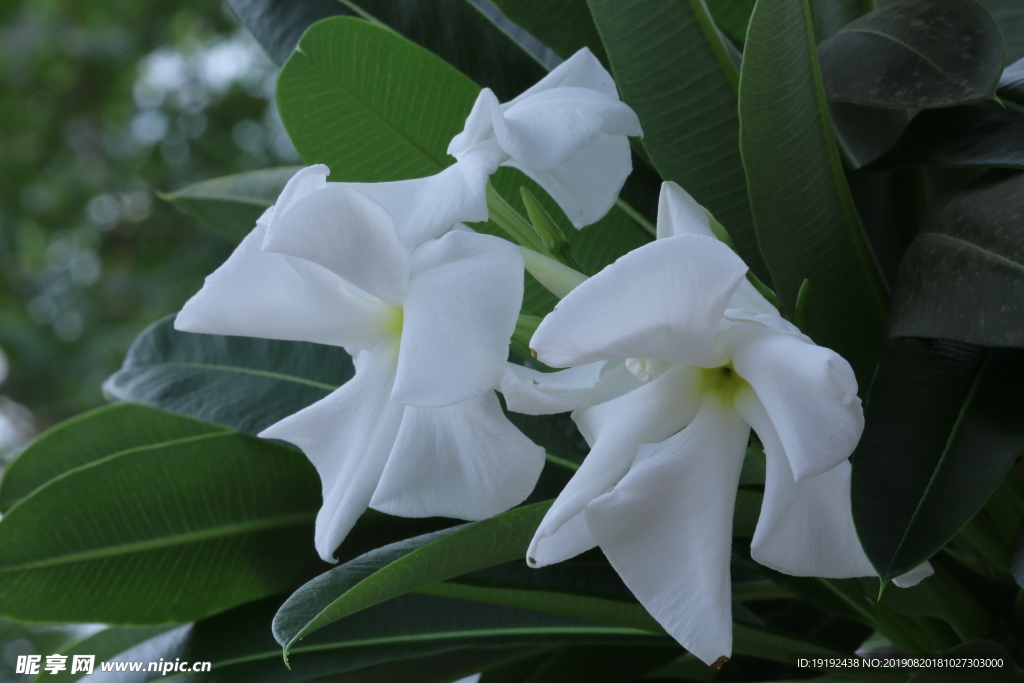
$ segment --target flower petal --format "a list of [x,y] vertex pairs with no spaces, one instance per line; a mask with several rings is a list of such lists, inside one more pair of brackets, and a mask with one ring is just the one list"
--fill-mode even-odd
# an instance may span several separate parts
[[584,47],[579,50],[530,88],[508,103],[512,105],[546,90],[558,87],[574,87],[594,90],[619,99],[613,78],[588,48]]
[[743,278],[747,268],[740,258],[721,242],[702,236],[684,235],[659,240],[630,252],[570,292],[542,322],[530,343],[540,361],[554,367],[574,366],[614,358],[647,358],[707,367],[721,366],[726,360],[714,345],[715,336],[727,304]]
[[568,558],[561,529],[584,511],[587,505],[616,485],[629,469],[641,444],[660,442],[686,425],[695,415],[700,399],[698,384],[700,372],[692,367],[678,366],[627,394],[577,412],[572,416],[585,437],[594,446],[587,457],[556,499],[536,531],[528,551],[529,562],[535,566],[545,566]]
[[545,453],[507,420],[494,391],[488,391],[484,395],[441,408],[406,407],[397,439],[370,505],[381,512],[406,517],[440,516],[471,520],[486,519],[521,503],[534,488],[545,462]]
[[393,341],[388,339],[361,358],[356,376],[329,396],[267,428],[258,436],[283,440],[300,447],[316,468],[322,481],[324,502],[316,521],[316,549],[324,561],[335,562],[334,552],[369,504],[393,447],[402,417],[404,407],[389,400],[388,396],[394,375],[394,360],[397,350]]
[[321,164],[317,164],[302,169],[292,176],[283,189],[273,207],[273,211],[266,216],[268,226],[272,224],[274,215],[282,215],[299,200],[327,187],[327,178],[330,172],[328,166]]
[[730,566],[733,510],[749,429],[733,408],[709,393],[689,426],[663,443],[642,446],[627,476],[609,493],[597,499],[586,508],[586,523],[610,562],[640,602],[665,629],[690,652],[709,665],[731,655],[732,633]]
[[524,279],[522,255],[515,245],[496,237],[454,230],[437,240],[422,244],[413,255],[413,274],[405,304],[401,350],[392,400],[422,407],[438,407],[463,401],[497,387],[505,369],[509,342],[517,321],[523,295]]
[[765,408],[750,389],[739,392],[736,398],[736,408],[758,435],[764,445],[767,465],[765,493],[751,548],[751,557],[761,564],[789,575],[831,578],[847,578],[878,575],[861,547],[853,522],[850,495],[851,466],[847,459],[822,474],[796,481],[779,437]]
[[598,362],[556,372],[546,373],[510,363],[506,364],[505,372],[500,382],[500,390],[505,399],[508,409],[514,412],[531,415],[545,415],[572,411],[579,407],[585,400],[598,381],[605,363]]
[[698,202],[675,182],[667,181],[662,184],[659,200],[657,223],[657,239],[687,234],[700,235],[717,239],[710,226],[710,221],[707,214]]
[[910,588],[915,586],[925,579],[934,574],[934,569],[930,563],[926,561],[908,572],[896,577],[892,580],[895,585],[900,588]]
[[489,177],[506,157],[495,145],[494,149],[478,148],[437,174],[423,178],[381,183],[350,183],[346,186],[365,194],[386,208],[394,221],[398,235],[407,248],[411,250],[426,241],[440,236],[451,229],[457,223],[486,221],[488,217],[486,190]]
[[797,480],[821,474],[837,466],[851,455],[863,431],[864,419],[855,376],[847,361],[833,351],[810,343],[805,337],[782,333],[767,326],[750,322],[741,322],[719,335],[719,346],[731,359],[737,373],[751,385],[770,417]]
[[333,273],[312,263],[284,255],[261,251],[266,229],[262,220],[232,254],[225,263],[207,278],[201,290],[187,302],[175,320],[175,328],[182,331],[296,341],[306,341],[358,349],[370,349],[389,334],[398,313],[394,307],[355,291]]
[[503,164],[518,169],[539,184],[559,205],[576,228],[580,228],[598,221],[610,210],[632,169],[632,163],[629,144],[625,137],[601,134],[580,148],[558,165],[544,169],[511,160]]
[[585,88],[563,86],[540,92],[504,106],[497,112],[492,111],[492,125],[499,144],[517,166],[545,170],[562,164],[600,136],[616,136],[623,140],[628,135],[639,136],[642,132],[638,118],[631,108],[616,97]]
[[342,184],[329,184],[326,188],[298,200],[285,212],[276,214],[267,232],[263,245],[264,250],[298,257],[326,268],[352,284],[389,303],[400,306],[407,292],[410,268],[408,250],[399,238],[392,218],[385,208],[364,194]]

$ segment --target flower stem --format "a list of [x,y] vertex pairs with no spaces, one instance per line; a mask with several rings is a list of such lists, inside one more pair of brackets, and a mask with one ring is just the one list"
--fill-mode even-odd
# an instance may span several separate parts
[[554,257],[530,223],[523,217],[494,189],[492,185],[488,184],[487,189],[487,201],[490,219],[507,233],[516,243],[550,257]]

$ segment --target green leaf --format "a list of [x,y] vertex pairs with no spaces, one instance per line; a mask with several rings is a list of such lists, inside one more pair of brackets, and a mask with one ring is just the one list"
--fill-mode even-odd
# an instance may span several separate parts
[[126,434],[109,439],[112,445],[124,445],[135,432],[141,435],[140,446],[115,452],[57,476],[12,507],[0,520],[0,613],[11,618],[47,622],[100,622],[125,626],[190,621],[282,590],[301,567],[312,560],[312,524],[319,502],[319,481],[310,463],[296,451],[227,430],[161,442],[129,422]]
[[486,520],[422,536],[379,548],[319,576],[293,593],[274,618],[273,635],[284,648],[285,657],[298,640],[331,623],[370,606],[411,591],[425,584],[444,580],[486,567],[522,558],[537,526],[550,505],[550,501],[511,510]]
[[751,18],[739,86],[740,141],[758,239],[777,293],[788,311],[794,311],[798,291],[804,279],[811,280],[809,334],[817,343],[837,351],[852,364],[862,388],[866,386],[884,346],[888,297],[855,209],[839,157],[820,80],[807,0],[759,0]]
[[895,336],[935,337],[988,346],[1024,346],[1024,223],[1019,219],[1024,207],[1024,175],[1019,173],[993,172],[927,215],[921,224],[920,231],[903,258],[894,288],[891,334]]
[[[404,595],[372,607],[321,630],[294,645],[287,669],[267,626],[281,599],[267,599],[197,623],[170,637],[156,638],[146,647],[121,654],[120,660],[212,661],[213,675],[179,677],[185,681],[272,681],[279,683],[315,680],[345,674],[344,680],[377,683],[416,681],[448,681],[498,665],[525,652],[567,644],[638,645],[664,645],[667,639],[637,630],[511,608],[422,595]],[[448,652],[447,660],[436,658]]]
[[538,39],[562,58],[566,59],[583,47],[588,47],[599,60],[607,67],[608,59],[587,5],[586,0],[566,0],[556,3],[545,2],[541,0],[493,0],[493,4],[509,19]]
[[809,0],[810,7],[815,30],[816,42],[818,43],[834,34],[847,24],[873,9],[874,0]]
[[993,636],[995,629],[995,618],[978,599],[939,562],[932,562],[935,574],[917,585],[909,588],[886,590],[881,603],[905,614],[937,617],[948,623],[962,641]]
[[702,0],[637,0],[626,4],[615,0],[588,0],[609,56],[622,98],[638,113],[644,132],[643,145],[662,178],[679,183],[722,222],[734,239],[737,252],[762,279],[767,273],[757,244],[740,153],[737,102],[738,71]]
[[818,51],[825,89],[829,99],[882,107],[925,108],[943,107],[993,97],[1004,63],[1004,49],[998,27],[986,11],[973,0],[905,0],[873,12],[846,25],[820,45]]
[[937,552],[980,510],[1024,445],[1024,397],[1019,390],[1024,383],[1024,358],[1019,351],[984,349],[945,340],[897,339],[882,360],[867,401],[865,432],[853,457],[852,502],[854,519],[863,548],[884,582],[910,570]]
[[991,102],[979,102],[950,108],[921,111],[909,124],[890,149],[869,165],[866,170],[885,169],[914,164],[957,167],[994,167],[1024,169],[1024,114],[1014,109],[1008,109]]
[[69,420],[45,432],[32,442],[5,469],[0,486],[0,511],[5,513],[15,504],[49,481],[64,473],[122,451],[224,431],[219,426],[180,417],[144,406],[122,404],[98,409]]
[[230,0],[232,9],[279,66],[285,62],[305,30],[317,20],[341,14],[358,17],[384,25],[413,42],[433,52],[480,85],[492,88],[501,99],[512,99],[545,75],[546,69],[537,58],[500,27],[472,0],[435,0],[418,3],[403,3],[387,0],[321,0],[298,2],[287,0]]
[[[307,163],[326,163],[332,170],[332,181],[374,182],[406,179],[434,174],[455,161],[445,153],[450,139],[461,130],[480,88],[434,54],[381,27],[348,17],[337,17],[317,23],[309,29],[279,77],[277,98],[282,119],[296,148]],[[621,208],[615,207],[605,218],[581,231],[572,227],[562,210],[535,184],[515,169],[503,168],[490,179],[494,187],[513,207],[521,207],[520,187],[528,187],[568,237],[573,252],[590,274],[628,251],[650,241],[651,236]],[[523,311],[542,316],[554,305],[555,299],[529,277]],[[477,228],[498,235],[499,228],[492,223]]]
[[302,34],[313,22],[332,16],[348,13],[346,6],[337,0],[305,0],[301,2],[289,2],[285,0],[228,0],[231,9],[276,65],[280,66],[287,60]]
[[732,40],[738,45],[742,45],[745,40],[747,28],[754,4],[754,0],[721,0],[707,4],[708,8],[717,26]]
[[1000,29],[1005,44],[1007,61],[1012,62],[1024,58],[1024,6],[1017,0],[978,0],[996,22]]
[[272,206],[289,179],[298,171],[300,167],[283,167],[256,171],[213,179],[194,184],[168,194],[161,193],[160,197],[188,211],[209,227],[231,242],[237,244],[255,227],[256,221],[268,207]]
[[253,434],[324,397],[348,380],[353,374],[351,359],[343,349],[318,344],[188,333],[173,330],[173,315],[149,326],[134,342],[121,369],[106,381],[103,389],[115,399],[149,405]]

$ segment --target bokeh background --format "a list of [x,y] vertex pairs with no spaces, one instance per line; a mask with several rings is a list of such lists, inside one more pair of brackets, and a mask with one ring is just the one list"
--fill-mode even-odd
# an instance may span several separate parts
[[0,1],[0,376],[0,464],[37,431],[104,402],[100,383],[119,366],[132,340],[146,325],[179,308],[199,287],[203,277],[225,259],[232,246],[157,195],[204,179],[299,161],[279,121],[272,99],[277,70],[223,2],[204,0],[108,0],[84,3],[67,0]]

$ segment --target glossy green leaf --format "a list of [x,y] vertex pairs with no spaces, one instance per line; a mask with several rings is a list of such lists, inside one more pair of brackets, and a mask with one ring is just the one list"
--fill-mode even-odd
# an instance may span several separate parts
[[844,102],[829,102],[830,116],[842,154],[853,169],[860,169],[875,160],[892,147],[906,128],[910,120],[909,112],[899,109],[888,109],[871,107]]
[[291,2],[275,0],[228,0],[228,4],[245,27],[250,32],[273,62],[279,66],[283,65],[292,52],[304,31],[314,22],[332,16],[349,13],[346,6],[338,0],[304,0],[300,2]]
[[324,397],[348,380],[353,374],[351,359],[343,349],[316,344],[177,332],[173,327],[173,315],[148,327],[134,342],[121,369],[105,382],[104,391],[118,400],[146,404],[253,434]]
[[142,448],[224,431],[221,427],[142,406],[123,404],[98,409],[69,420],[45,432],[31,443],[5,468],[0,485],[0,511],[5,513],[16,503],[44,484],[64,473],[122,451],[137,448]]
[[[445,153],[450,139],[460,131],[480,89],[471,80],[428,51],[383,28],[353,18],[339,17],[320,22],[309,29],[279,77],[277,99],[284,125],[303,159],[308,163],[325,163],[333,170],[331,180],[373,182],[415,178],[436,173],[455,161]],[[519,188],[526,185],[567,235],[573,251],[589,274],[630,250],[650,241],[651,235],[622,209],[615,207],[603,220],[580,231],[573,228],[559,207],[535,184],[515,169],[504,168],[492,177],[491,183],[512,206],[524,214]],[[523,311],[532,314],[546,314],[556,301],[529,277]],[[491,223],[478,229],[497,234],[500,230]]]
[[272,206],[287,182],[300,167],[283,167],[250,172],[203,181],[170,193],[159,195],[164,199],[188,211],[213,230],[236,245],[255,227],[256,221],[268,207]]
[[865,432],[853,458],[852,501],[854,520],[865,552],[884,581],[913,569],[938,551],[980,510],[1024,445],[1024,396],[1019,389],[1024,383],[1024,358],[1019,351],[981,348],[947,341],[906,338],[895,341],[881,362],[867,401]]
[[322,0],[295,2],[290,0],[228,0],[235,13],[278,65],[284,64],[305,30],[317,20],[341,14],[363,18],[387,26],[399,34],[433,52],[482,86],[490,87],[502,99],[511,99],[543,77],[547,70],[537,58],[500,27],[473,0],[433,0],[429,2],[400,3],[393,0]]
[[820,43],[825,39],[833,35],[843,27],[873,9],[874,0],[808,0],[815,30],[816,42]]
[[[668,639],[637,630],[499,606],[421,595],[404,595],[372,607],[321,630],[295,644],[286,669],[279,647],[267,628],[280,599],[268,599],[202,621],[121,654],[119,660],[213,661],[212,674],[177,677],[187,682],[238,681],[286,682],[316,680],[345,673],[344,681],[365,681],[372,683],[449,680],[484,670],[520,654],[522,649],[568,644],[643,645],[664,645]],[[454,665],[450,679],[432,677]],[[452,656],[440,667],[435,656],[448,652]],[[473,667],[460,674],[459,666]]]
[[913,587],[886,590],[881,603],[905,614],[935,617],[947,622],[962,641],[993,636],[995,632],[996,622],[993,616],[978,599],[939,562],[933,562],[934,575]]
[[373,605],[413,590],[425,584],[444,580],[486,567],[523,557],[537,526],[550,505],[550,501],[514,509],[486,520],[422,536],[379,548],[319,576],[292,594],[274,618],[274,636],[287,653],[298,640],[331,623]]
[[747,27],[754,4],[754,0],[720,0],[720,1],[708,3],[708,8],[716,24],[723,33],[738,45],[742,45],[745,40]]
[[985,10],[973,0],[905,0],[875,11],[848,24],[822,43],[818,49],[825,90],[829,99],[883,107],[922,108],[944,107],[992,97],[1004,65],[1003,43],[997,26]]
[[888,297],[853,203],[840,160],[819,75],[807,0],[759,0],[751,19],[739,87],[740,142],[758,239],[777,293],[788,311],[794,311],[798,291],[805,278],[812,282],[809,300],[811,313],[808,333],[817,343],[835,350],[851,363],[864,389],[884,348]]
[[1024,5],[1016,0],[978,0],[996,22],[1000,29],[1005,44],[1007,60],[1009,62],[1018,60],[1024,57]]
[[642,0],[626,3],[615,0],[589,0],[591,10],[607,49],[622,98],[638,113],[644,132],[643,146],[663,179],[677,182],[702,204],[727,228],[735,243],[737,252],[762,279],[766,273],[755,235],[740,153],[737,108],[738,72],[703,0]]
[[890,149],[868,166],[868,171],[915,164],[925,164],[935,166],[1024,169],[1024,112],[1002,107],[992,102],[981,102],[954,107],[921,111],[909,124]]
[[545,2],[541,0],[493,0],[493,4],[508,18],[537,38],[562,58],[566,59],[583,47],[588,47],[603,64],[608,65],[607,56],[585,0],[566,0],[556,3]]
[[226,430],[119,451],[56,477],[11,508],[0,520],[0,612],[10,618],[52,622],[75,621],[130,625],[169,623],[193,620],[281,590],[301,567],[312,559],[312,523],[320,503],[319,483],[314,469],[299,452],[248,436]]
[[894,289],[891,333],[895,336],[935,337],[989,346],[1024,346],[1024,223],[1019,219],[1024,207],[1024,174],[993,171],[977,183],[925,216],[918,235],[904,256]]

